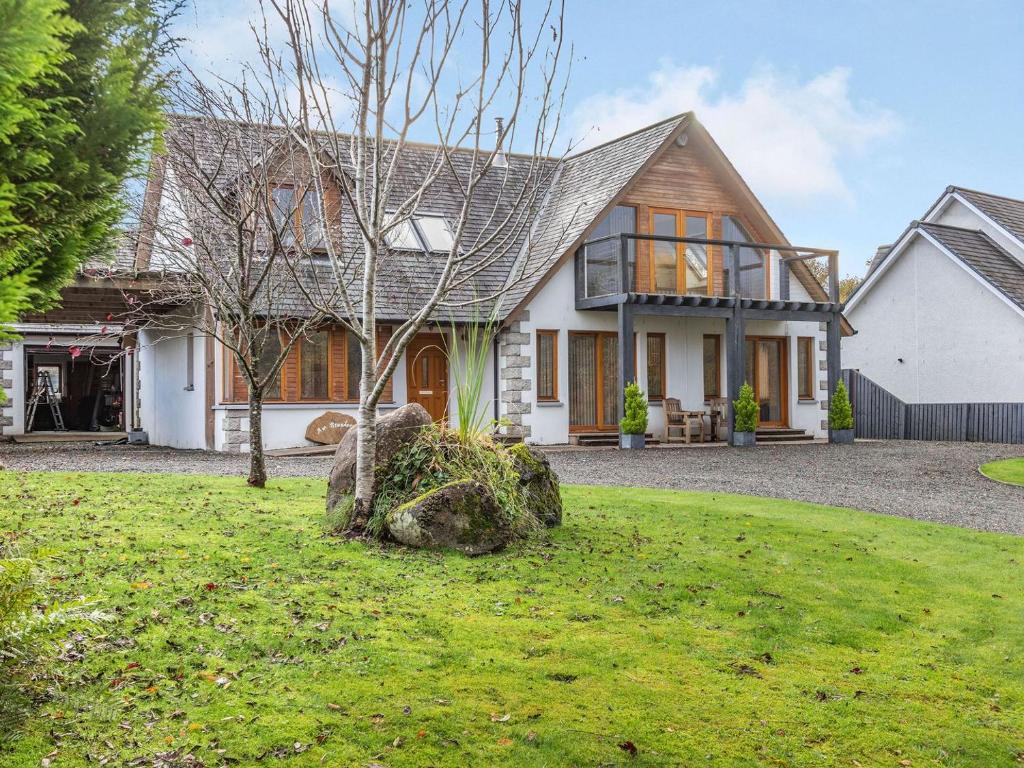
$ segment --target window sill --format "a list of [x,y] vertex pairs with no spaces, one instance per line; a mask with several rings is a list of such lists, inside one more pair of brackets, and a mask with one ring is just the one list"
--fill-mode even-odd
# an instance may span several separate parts
[[563,401],[553,400],[539,400],[535,402],[539,408],[549,407],[563,407],[564,405]]
[[659,398],[657,399],[649,399],[648,402],[649,406],[658,407],[664,407],[664,398]]
[[802,397],[798,399],[798,404],[816,404],[818,401],[814,398],[808,398]]
[[[274,410],[302,410],[330,408],[340,410],[356,410],[360,407],[358,402],[303,402],[263,402],[263,411]],[[249,406],[248,401],[239,403],[221,403],[212,407],[213,411],[226,410],[248,410]],[[380,410],[390,410],[398,407],[398,403],[393,402],[382,402],[378,404]]]

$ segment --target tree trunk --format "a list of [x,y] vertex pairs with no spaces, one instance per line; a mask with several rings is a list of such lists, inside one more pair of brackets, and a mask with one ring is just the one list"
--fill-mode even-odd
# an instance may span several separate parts
[[347,529],[354,534],[361,534],[370,519],[370,509],[374,499],[374,475],[377,469],[377,403],[372,399],[375,382],[375,370],[376,344],[366,344],[362,349],[362,369],[359,381],[359,414],[355,424],[355,500],[352,509],[352,517]]
[[262,392],[254,392],[250,387],[249,394],[249,468],[248,485],[259,488],[265,487],[266,481],[266,473],[262,431]]
[[376,406],[369,402],[373,385],[372,374],[368,377],[364,371],[361,383],[361,400],[356,427],[357,431],[357,444],[355,477],[354,506],[349,528],[350,533],[363,533],[370,516],[373,497],[376,462]]

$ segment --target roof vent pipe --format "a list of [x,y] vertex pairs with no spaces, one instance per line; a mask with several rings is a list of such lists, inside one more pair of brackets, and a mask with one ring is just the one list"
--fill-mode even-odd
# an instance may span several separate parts
[[493,167],[503,169],[508,168],[508,163],[507,158],[503,150],[503,135],[504,131],[503,122],[503,117],[496,117],[495,120],[497,128],[496,135],[496,150],[493,161]]

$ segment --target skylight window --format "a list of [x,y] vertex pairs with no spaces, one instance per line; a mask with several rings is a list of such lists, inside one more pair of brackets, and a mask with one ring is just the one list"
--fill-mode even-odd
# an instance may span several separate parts
[[447,220],[440,216],[421,216],[416,219],[416,225],[429,251],[438,252],[449,252],[453,244],[453,236]]
[[423,247],[420,242],[415,231],[411,219],[401,222],[387,233],[387,240],[390,247],[399,250],[422,250]]
[[453,244],[453,235],[450,227],[446,219],[439,215],[426,214],[415,216],[400,224],[390,231],[387,237],[389,246],[397,250],[413,250],[433,252],[446,252],[450,250]]

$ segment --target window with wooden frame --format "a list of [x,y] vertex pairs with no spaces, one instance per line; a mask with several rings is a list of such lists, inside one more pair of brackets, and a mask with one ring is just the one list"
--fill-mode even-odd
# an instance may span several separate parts
[[301,400],[324,401],[331,399],[331,331],[326,328],[307,332],[296,344],[298,382],[297,391]]
[[664,333],[646,333],[647,347],[647,396],[649,401],[662,401],[666,395],[666,337]]
[[558,332],[554,330],[537,330],[536,335],[537,377],[537,401],[557,401],[558,397]]
[[[771,295],[769,260],[770,254],[760,249],[741,247],[739,253],[740,261],[738,283],[740,295],[745,298],[766,299]],[[747,242],[755,241],[736,215],[722,215],[722,234],[724,240]],[[725,261],[725,270],[731,270],[730,261],[726,250]],[[732,292],[736,286],[730,282],[727,286],[727,292]]]
[[814,337],[797,337],[798,388],[798,399],[803,400],[814,400],[814,362],[815,358],[814,351]]
[[705,401],[721,397],[721,335],[703,335],[703,375],[704,397]]
[[[654,293],[708,295],[712,269],[709,246],[698,243],[679,243],[654,240],[650,242],[650,285]],[[650,234],[675,237],[709,238],[712,231],[712,215],[707,212],[692,211],[658,208],[650,208]]]
[[325,248],[325,222],[324,209],[318,190],[313,185],[301,188],[291,184],[279,184],[273,186],[270,191],[274,224],[284,246],[291,247],[299,243],[309,250],[318,250]]
[[[355,335],[341,327],[325,327],[308,333],[294,343],[275,380],[268,388],[264,398],[268,402],[358,402],[361,370],[361,347]],[[245,382],[230,350],[224,346],[224,390],[223,402],[247,402],[248,394]],[[271,365],[280,353],[282,339],[276,334],[268,338],[263,355],[264,366]],[[392,328],[382,325],[377,332],[378,349],[382,349],[390,337]],[[391,402],[393,398],[392,383],[388,381],[382,398],[382,402]]]

